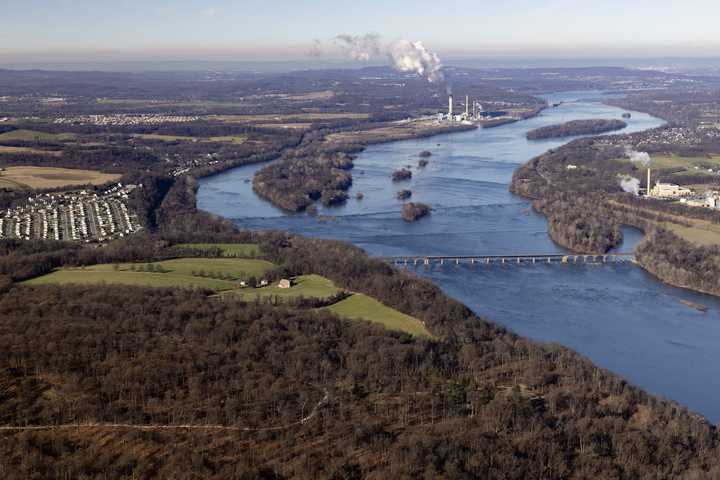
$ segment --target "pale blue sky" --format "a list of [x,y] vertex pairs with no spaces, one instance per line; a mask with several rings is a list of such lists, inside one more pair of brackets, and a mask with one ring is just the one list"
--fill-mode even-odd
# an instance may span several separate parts
[[156,59],[290,60],[307,59],[314,38],[321,40],[325,59],[339,56],[330,39],[339,33],[360,34],[375,32],[388,42],[400,38],[424,41],[427,46],[444,56],[531,55],[720,55],[720,0],[535,0],[444,0],[436,1],[414,0],[214,0],[0,0],[0,60],[41,59]]

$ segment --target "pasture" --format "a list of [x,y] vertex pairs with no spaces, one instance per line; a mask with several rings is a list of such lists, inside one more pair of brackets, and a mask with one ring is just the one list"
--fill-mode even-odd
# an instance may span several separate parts
[[386,306],[373,298],[360,293],[353,293],[351,296],[327,308],[330,311],[342,317],[355,320],[364,320],[380,324],[391,330],[396,330],[405,332],[415,336],[433,336],[421,321],[413,317]]
[[186,142],[209,143],[225,143],[240,144],[244,143],[248,139],[244,136],[232,136],[198,137],[157,134],[135,134],[134,137],[149,140],[155,140],[167,142],[177,142],[182,141]]
[[28,285],[59,284],[116,284],[157,287],[202,288],[218,292],[238,288],[238,280],[246,279],[252,276],[260,277],[275,266],[271,263],[261,260],[239,259],[222,259],[182,258],[144,264],[105,264],[89,266],[82,268],[61,268],[49,274],[23,282]]
[[7,185],[11,188],[20,189],[26,188],[35,189],[45,189],[84,185],[101,185],[110,182],[114,182],[120,179],[122,175],[103,173],[98,171],[50,167],[18,166],[11,166],[0,171],[0,184]]
[[19,129],[10,131],[0,134],[0,143],[6,141],[49,142],[61,142],[75,139],[75,135],[70,133],[62,133],[56,134],[24,129]]
[[235,290],[227,293],[238,297],[248,301],[270,299],[276,299],[282,302],[291,298],[306,297],[319,298],[323,299],[331,297],[342,291],[338,288],[331,281],[321,276],[311,274],[294,277],[291,288],[283,289],[278,287],[278,282],[274,282],[269,286],[260,288]]
[[233,244],[221,243],[217,244],[209,243],[191,243],[189,244],[178,244],[174,247],[181,248],[186,248],[205,251],[217,248],[221,251],[223,257],[238,258],[255,258],[259,253],[259,249],[257,245],[253,244]]

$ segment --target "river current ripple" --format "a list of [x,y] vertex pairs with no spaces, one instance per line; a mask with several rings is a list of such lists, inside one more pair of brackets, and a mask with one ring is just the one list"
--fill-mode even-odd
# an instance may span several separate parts
[[[508,192],[513,170],[530,158],[566,143],[569,139],[529,142],[524,135],[529,129],[580,118],[619,118],[624,110],[601,104],[601,92],[568,92],[546,96],[550,103],[564,102],[533,119],[495,128],[371,146],[356,158],[350,201],[343,207],[320,210],[327,218],[316,218],[303,214],[286,214],[254,195],[250,180],[260,165],[242,167],[202,180],[197,202],[200,208],[231,219],[239,226],[252,229],[282,229],[307,236],[348,240],[373,255],[465,255],[563,252],[548,237],[546,219],[532,211],[529,202]],[[720,418],[720,348],[720,300],[663,285],[639,268],[628,265],[564,265],[483,266],[447,265],[416,270],[479,314],[533,340],[564,344],[648,391],[677,401],[716,423]],[[411,189],[413,201],[427,202],[434,207],[433,215],[412,224],[400,219],[401,202],[394,197],[399,188]],[[640,131],[662,125],[662,120],[634,111],[624,132]],[[390,172],[407,165],[412,166],[413,180],[402,184],[391,183]],[[630,250],[642,235],[628,228],[622,250]],[[417,169],[418,152],[431,150],[430,164],[424,169]],[[709,306],[707,314],[688,308],[681,299]],[[365,194],[362,200],[354,199],[357,192]]]

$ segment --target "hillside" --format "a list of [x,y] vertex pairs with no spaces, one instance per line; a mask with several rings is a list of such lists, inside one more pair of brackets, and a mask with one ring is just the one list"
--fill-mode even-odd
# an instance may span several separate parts
[[[234,233],[217,224],[215,237],[226,247],[202,250],[222,256],[230,243],[257,244],[262,258],[282,267],[288,275],[320,274],[341,288],[367,295],[405,315],[422,320],[434,338],[415,337],[357,320],[343,320],[332,313],[280,304],[211,297],[210,292],[126,286],[7,286],[0,298],[0,329],[6,347],[0,351],[1,376],[0,421],[3,426],[43,426],[39,429],[0,429],[0,468],[9,479],[36,476],[169,478],[420,478],[625,478],[629,477],[692,478],[717,475],[717,433],[714,427],[675,404],[648,395],[563,347],[530,342],[481,319],[426,281],[406,275],[344,243],[273,234]],[[0,272],[9,273],[13,266],[37,264],[40,272],[51,258],[66,266],[81,263],[154,262],[208,240],[204,234],[175,234],[120,242],[95,253],[48,243],[19,248],[5,242]],[[353,316],[352,304],[337,313]]]

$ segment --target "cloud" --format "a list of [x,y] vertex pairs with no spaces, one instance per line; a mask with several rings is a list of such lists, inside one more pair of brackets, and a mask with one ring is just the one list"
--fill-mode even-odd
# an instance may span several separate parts
[[218,12],[217,8],[213,7],[211,7],[206,9],[202,12],[205,17],[212,18],[217,16]]

